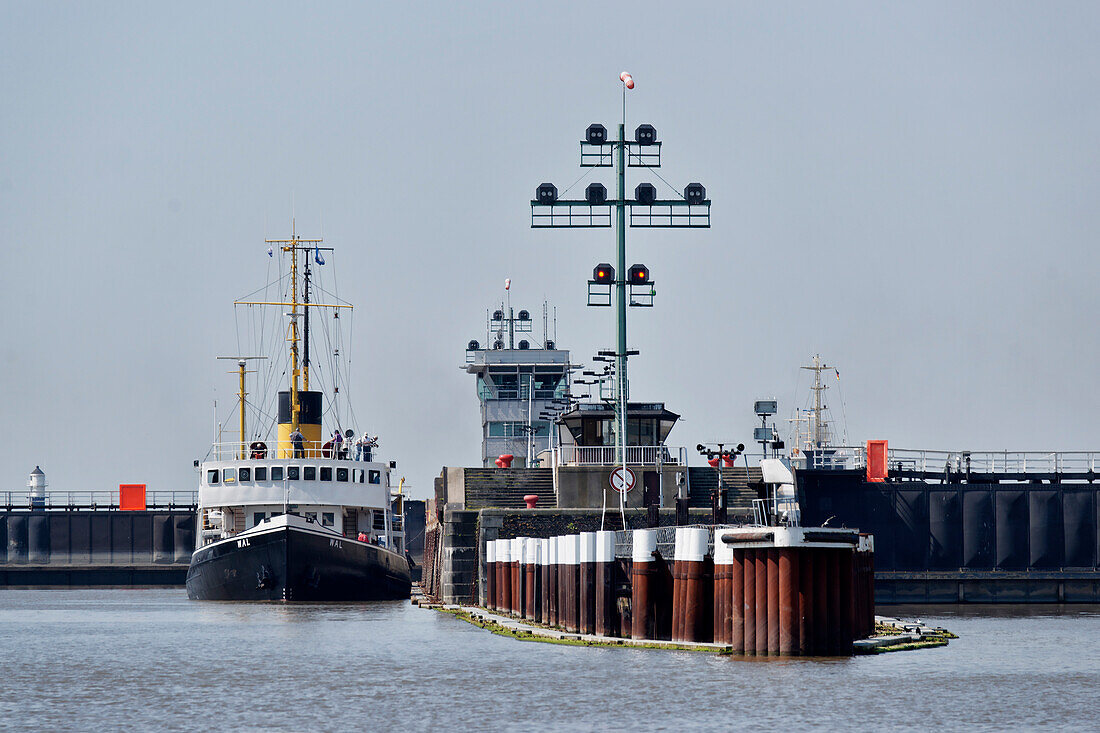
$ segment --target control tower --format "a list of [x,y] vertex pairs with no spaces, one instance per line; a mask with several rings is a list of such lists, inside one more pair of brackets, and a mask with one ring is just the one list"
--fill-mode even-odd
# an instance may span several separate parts
[[[481,407],[482,435],[482,466],[491,468],[499,457],[511,454],[513,467],[534,467],[538,454],[551,448],[553,419],[569,407],[569,373],[571,368],[569,351],[558,349],[553,339],[548,337],[548,307],[543,305],[543,332],[541,342],[533,339],[533,322],[529,310],[513,310],[508,294],[506,301],[487,315],[486,344],[473,339],[467,344],[465,371],[477,377],[477,391]],[[510,281],[506,281],[506,294],[510,289]]]

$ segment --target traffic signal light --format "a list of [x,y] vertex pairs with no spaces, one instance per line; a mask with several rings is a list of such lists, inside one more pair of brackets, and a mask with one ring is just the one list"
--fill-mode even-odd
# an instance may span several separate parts
[[609,285],[614,283],[615,275],[614,268],[608,263],[601,263],[596,266],[593,271],[593,281],[596,283]]
[[629,282],[632,284],[648,284],[650,281],[650,273],[647,267],[641,264],[634,264],[629,271]]

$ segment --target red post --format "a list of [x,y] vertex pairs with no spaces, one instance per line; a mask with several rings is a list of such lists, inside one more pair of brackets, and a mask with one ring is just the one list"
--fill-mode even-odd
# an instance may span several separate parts
[[839,652],[843,654],[851,654],[854,637],[855,617],[855,598],[853,568],[853,552],[849,550],[839,550],[838,562],[840,613],[840,647]]
[[632,576],[631,637],[635,639],[656,639],[655,621],[651,596],[653,590],[651,582],[655,573],[652,553],[656,550],[656,531],[651,529],[639,529],[632,532]]
[[787,656],[799,654],[798,635],[798,558],[795,550],[788,548],[781,548],[778,552],[778,576],[779,654]]
[[829,641],[829,655],[836,655],[844,653],[842,636],[843,630],[840,572],[840,550],[827,550],[828,595]]
[[814,578],[814,550],[806,548],[798,550],[799,560],[799,654],[803,656],[814,654],[813,628],[814,608],[813,584]]
[[756,551],[755,565],[756,573],[756,623],[755,640],[757,656],[766,656],[768,652],[769,595],[768,590],[768,556],[770,549],[761,548]]
[[611,531],[600,531],[595,534],[595,634],[603,636],[611,636],[613,631],[613,621],[614,589],[612,583],[613,568],[615,560],[615,533]]
[[814,623],[813,627],[814,655],[829,655],[829,630],[831,621],[829,616],[828,593],[828,550],[816,548],[810,551],[814,554],[814,585],[813,589],[814,597]]
[[768,638],[767,647],[769,656],[778,656],[780,652],[780,612],[779,595],[780,579],[778,567],[778,549],[773,547],[767,550],[767,558],[768,618]]

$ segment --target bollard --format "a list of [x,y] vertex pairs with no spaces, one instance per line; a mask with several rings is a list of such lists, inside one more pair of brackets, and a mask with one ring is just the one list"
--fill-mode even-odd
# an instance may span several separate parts
[[498,610],[508,614],[511,610],[512,597],[511,586],[511,550],[512,544],[510,540],[498,540],[498,570],[499,574],[498,591]]
[[715,533],[714,553],[713,632],[713,641],[717,644],[731,644],[732,618],[732,580],[734,557],[734,551],[731,545],[721,541],[720,532]]
[[612,636],[613,627],[614,597],[613,577],[615,558],[615,531],[600,531],[595,534],[595,571],[594,575],[595,587],[595,610],[594,627],[596,635],[605,636]]
[[799,651],[798,624],[798,558],[795,550],[785,547],[778,550],[778,579],[779,583],[778,594],[779,637],[778,641],[779,653],[786,656],[798,655]]
[[708,623],[710,615],[708,605],[714,603],[707,597],[706,590],[707,580],[704,561],[706,556],[710,530],[703,528],[683,528],[684,536],[683,546],[683,560],[680,564],[683,583],[682,597],[684,606],[681,616],[683,625],[682,640],[693,642],[704,642],[711,640],[712,624]]
[[655,616],[651,594],[654,590],[654,581],[655,571],[653,554],[656,549],[656,531],[652,529],[638,529],[632,531],[632,559],[631,638],[636,639],[656,639]]
[[538,541],[534,538],[526,538],[524,545],[525,551],[524,612],[524,619],[535,621],[535,608],[538,601],[536,584],[538,565]]
[[592,532],[583,532],[579,535],[578,580],[578,601],[579,615],[578,626],[580,633],[589,634],[595,634],[595,612],[596,608],[595,597],[596,534]]
[[744,552],[743,569],[743,626],[744,630],[743,641],[743,651],[746,656],[756,656],[756,585],[755,572],[757,550],[747,548]]
[[731,626],[728,633],[730,637],[729,641],[734,653],[739,654],[744,654],[745,647],[744,640],[745,613],[744,594],[744,550],[736,549],[731,551],[732,561],[729,572],[730,593],[727,599],[730,611]]
[[494,595],[496,588],[495,574],[496,568],[496,540],[491,540],[486,542],[485,549],[486,580],[484,590],[484,599],[482,604],[486,609],[495,610],[495,600]]

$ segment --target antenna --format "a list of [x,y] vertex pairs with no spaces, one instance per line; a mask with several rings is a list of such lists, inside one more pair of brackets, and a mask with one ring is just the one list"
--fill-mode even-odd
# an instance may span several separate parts
[[815,353],[812,365],[799,367],[803,369],[814,371],[814,383],[811,389],[814,394],[814,402],[812,424],[810,428],[810,438],[813,449],[821,449],[827,447],[828,441],[827,433],[829,422],[823,419],[823,410],[828,409],[823,403],[823,393],[828,389],[827,385],[822,384],[821,372],[834,369],[834,367],[822,363],[819,355]]
[[237,457],[242,460],[247,457],[246,423],[245,414],[247,392],[245,390],[245,374],[250,373],[255,373],[255,371],[245,371],[246,363],[250,360],[267,360],[267,356],[218,356],[218,360],[236,360],[238,364],[239,384],[239,430],[240,450]]

